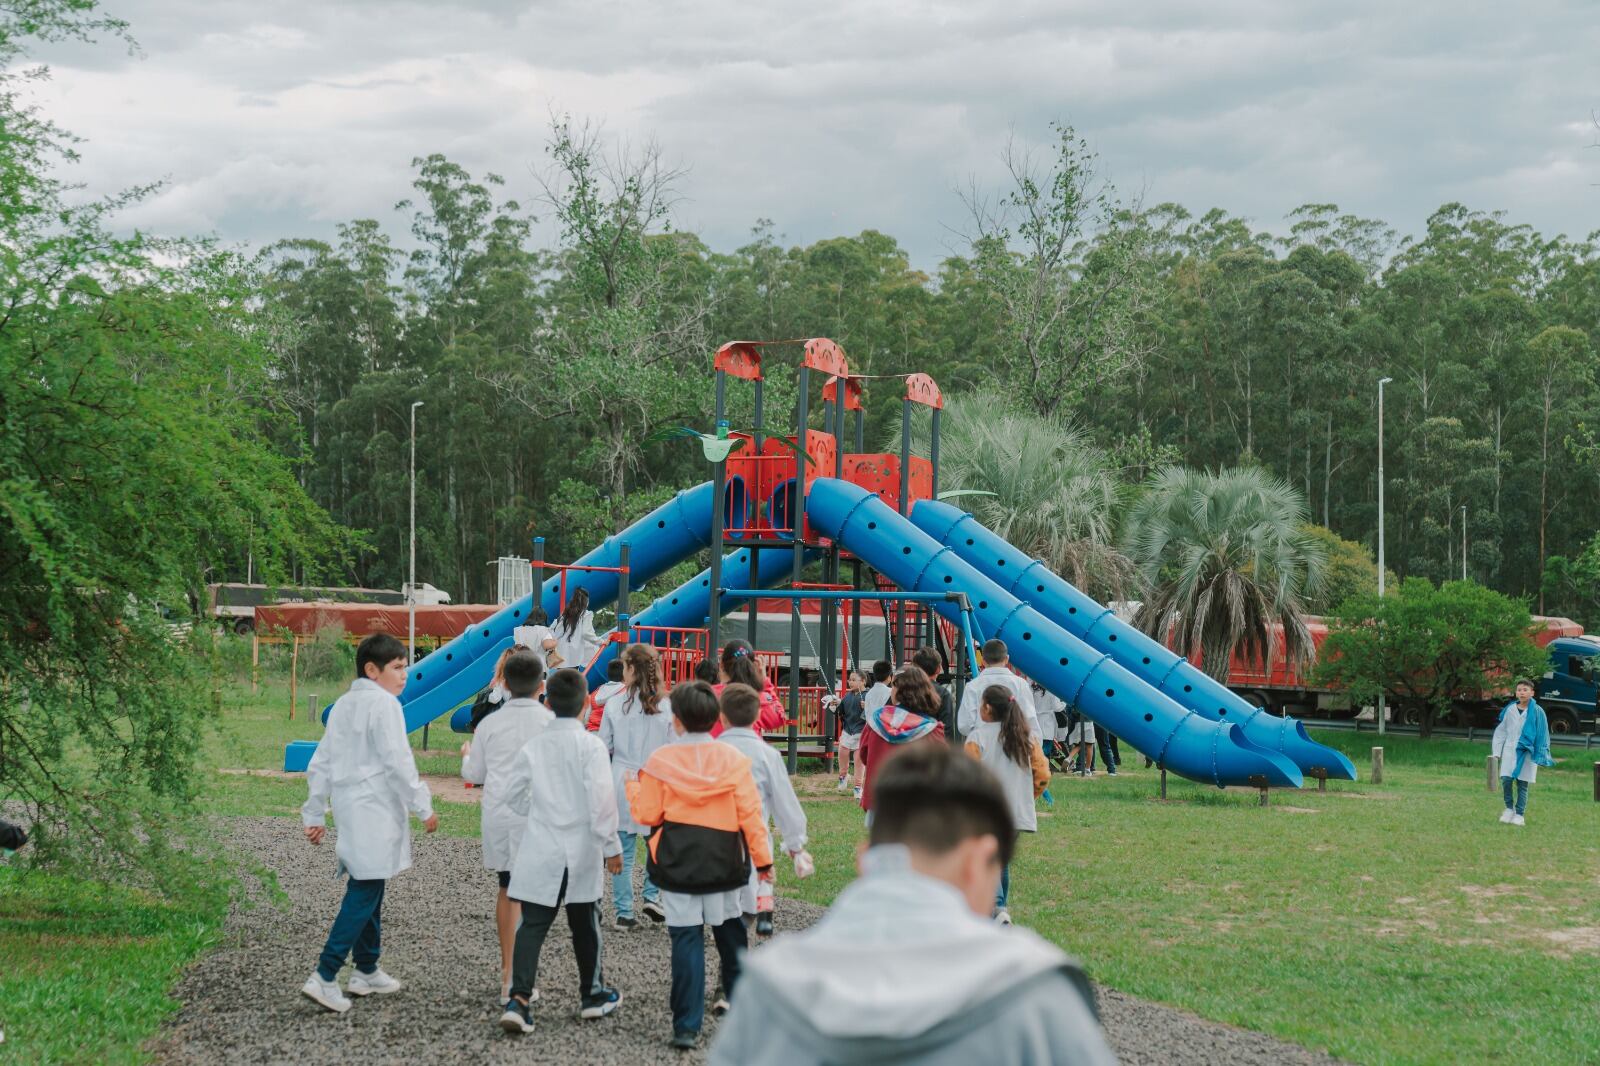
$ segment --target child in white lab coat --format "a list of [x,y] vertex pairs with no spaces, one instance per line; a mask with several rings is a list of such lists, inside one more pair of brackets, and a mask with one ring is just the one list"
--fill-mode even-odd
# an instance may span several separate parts
[[580,1017],[593,1020],[611,1013],[621,1002],[621,993],[603,983],[598,901],[603,893],[602,869],[614,874],[621,870],[615,793],[604,744],[585,729],[580,715],[587,703],[587,684],[580,670],[565,668],[552,673],[545,696],[555,719],[525,744],[509,775],[507,794],[510,807],[525,818],[524,834],[512,866],[508,895],[521,903],[522,923],[516,932],[510,993],[498,1025],[510,1034],[533,1031],[530,1001],[537,982],[538,957],[558,909],[564,905],[579,970]]
[[1534,698],[1535,688],[1531,679],[1520,679],[1514,687],[1515,698],[1502,709],[1492,740],[1492,751],[1499,759],[1504,805],[1500,822],[1523,827],[1529,790],[1536,778],[1537,767],[1554,765],[1549,750],[1548,718]]
[[[725,727],[717,739],[734,747],[750,759],[752,772],[761,800],[761,815],[763,826],[775,819],[786,852],[793,858],[797,875],[806,878],[814,869],[811,858],[805,850],[807,839],[807,820],[790,780],[783,758],[754,728],[760,712],[761,696],[746,684],[729,683],[720,695],[721,712]],[[747,922],[753,921],[758,936],[769,937],[773,932],[775,878],[759,879],[752,867],[743,902]],[[772,838],[769,828],[768,845],[770,851]]]
[[306,838],[318,846],[325,836],[325,819],[330,803],[338,831],[336,847],[337,871],[348,875],[345,894],[315,971],[302,986],[302,993],[328,1010],[343,1013],[352,1005],[337,983],[337,974],[352,953],[357,971],[348,981],[348,993],[357,996],[398,992],[402,984],[378,968],[381,926],[380,913],[387,880],[411,866],[408,812],[420,819],[429,834],[438,827],[428,787],[420,781],[407,739],[402,708],[397,698],[406,684],[407,658],[405,646],[388,634],[371,634],[359,644],[356,659],[357,677],[348,692],[331,707],[326,730],[307,769],[308,797],[301,810]]
[[501,949],[501,1003],[509,996],[513,945],[520,909],[508,894],[512,865],[526,822],[508,803],[509,780],[525,745],[554,719],[553,713],[537,700],[545,685],[542,658],[530,649],[511,655],[501,667],[509,696],[500,709],[482,722],[464,752],[461,774],[465,781],[481,786],[481,840],[484,866],[498,876],[499,885],[495,920]]
[[[1026,718],[1009,687],[992,684],[983,691],[980,707],[980,723],[968,736],[965,747],[968,754],[979,760],[999,781],[1011,806],[1014,826],[1018,833],[1038,831],[1035,801],[1049,784],[1051,772],[1042,750],[1032,739]],[[1008,862],[1002,869],[995,905],[995,920],[1003,925],[1012,924],[1008,909],[1010,879]]]
[[[640,839],[648,835],[648,829],[634,821],[628,808],[625,784],[656,750],[672,740],[672,707],[662,685],[658,652],[646,644],[630,644],[615,661],[622,663],[622,687],[609,698],[600,721],[599,736],[611,755],[611,767],[619,813],[619,837],[622,859],[621,869],[611,878],[615,926],[621,930],[636,927],[632,875]],[[657,923],[665,920],[665,912],[659,901],[659,890],[646,872],[642,883],[642,912]]]
[[542,607],[535,603],[529,609],[524,624],[513,629],[513,639],[517,644],[534,651],[548,671],[563,665],[559,660],[554,632],[548,624],[548,616]]
[[556,644],[555,653],[564,667],[586,671],[602,643],[594,628],[593,612],[588,609],[589,595],[586,589],[580,587],[570,593],[567,602],[553,628]]

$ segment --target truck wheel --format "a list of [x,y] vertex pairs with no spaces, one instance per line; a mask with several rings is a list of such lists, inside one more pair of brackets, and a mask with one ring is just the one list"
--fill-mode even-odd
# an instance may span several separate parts
[[253,631],[254,627],[253,620],[242,618],[235,621],[232,628],[235,633],[241,635],[248,635]]
[[1240,694],[1244,701],[1254,707],[1262,709],[1268,713],[1275,713],[1268,698],[1264,693],[1257,691],[1247,691]]
[[1561,734],[1565,735],[1574,734],[1578,731],[1578,724],[1576,718],[1570,711],[1562,710],[1553,710],[1548,713],[1548,721],[1550,732],[1554,734]]

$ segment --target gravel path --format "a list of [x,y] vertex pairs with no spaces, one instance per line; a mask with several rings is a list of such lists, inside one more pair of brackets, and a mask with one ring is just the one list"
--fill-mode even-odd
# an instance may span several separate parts
[[[493,878],[482,868],[476,839],[419,837],[414,848],[415,866],[392,883],[384,905],[384,968],[407,984],[398,996],[361,999],[343,1016],[326,1013],[299,994],[342,896],[342,883],[332,878],[332,836],[317,850],[306,844],[295,820],[253,817],[226,822],[241,855],[273,871],[288,900],[286,908],[265,904],[230,914],[224,944],[189,970],[174,993],[184,1005],[152,1047],[159,1061],[172,1064],[291,1063],[302,1066],[390,1063],[454,1064],[531,1063],[683,1063],[704,1061],[669,1050],[669,944],[664,928],[643,926],[630,932],[605,931],[603,962],[606,979],[625,993],[622,1008],[598,1022],[576,1020],[576,970],[564,924],[559,919],[546,944],[541,966],[538,1032],[524,1038],[508,1038],[497,1029],[498,953],[493,930]],[[1336,1060],[1257,1034],[1205,1021],[1184,1012],[1102,989],[1099,1004],[1113,1046],[1124,1064],[1301,1064],[1323,1066]],[[803,928],[822,912],[798,901],[779,901],[778,930]],[[715,973],[715,955],[708,943],[708,979]],[[715,1029],[708,1015],[706,1037]]]

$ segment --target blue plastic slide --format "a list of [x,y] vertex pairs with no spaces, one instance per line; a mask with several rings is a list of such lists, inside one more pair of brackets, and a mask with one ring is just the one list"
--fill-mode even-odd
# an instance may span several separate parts
[[911,507],[911,522],[994,582],[1097,651],[1111,656],[1137,678],[1171,697],[1178,704],[1206,718],[1237,724],[1252,743],[1287,755],[1305,774],[1324,773],[1330,779],[1356,780],[1355,766],[1340,752],[1312,740],[1297,719],[1272,715],[1249,703],[1186,660],[1116,617],[1112,612],[978,522],[972,515],[939,501],[920,500]]
[[[1252,743],[1236,725],[1199,716],[1138,679],[1109,655],[1096,651],[991,581],[863,488],[835,479],[818,479],[807,496],[807,518],[824,535],[830,537],[909,592],[965,591],[986,632],[1007,642],[1013,663],[1024,673],[1169,770],[1188,778],[1217,785],[1298,787],[1304,782],[1300,769],[1284,755]],[[936,609],[954,622],[955,606],[938,605]]]

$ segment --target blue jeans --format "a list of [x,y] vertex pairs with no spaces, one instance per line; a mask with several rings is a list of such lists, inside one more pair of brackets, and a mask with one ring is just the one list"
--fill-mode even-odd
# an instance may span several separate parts
[[1116,770],[1120,764],[1120,751],[1117,736],[1104,729],[1097,729],[1097,744],[1102,766],[1108,773]]
[[320,957],[317,972],[323,981],[334,981],[346,958],[352,954],[357,970],[368,975],[376,970],[381,948],[381,905],[386,885],[383,879],[358,880],[352,877],[347,882],[346,892]]
[[[1513,809],[1516,814],[1521,815],[1525,813],[1529,789],[1529,782],[1503,775],[1502,783],[1504,802],[1507,809]],[[1513,783],[1515,787],[1515,800],[1513,800]]]
[[[612,888],[614,909],[617,917],[633,917],[634,899],[632,872],[637,860],[637,845],[641,835],[623,831],[618,834],[622,850],[622,871],[612,876]],[[642,895],[646,902],[656,902],[659,897],[659,890],[646,873],[643,879]]]
[[995,907],[996,912],[1006,908],[1009,894],[1009,863],[1003,867],[996,898]]
[[[671,943],[671,985],[670,998],[674,1032],[699,1032],[703,1023],[705,992],[705,958],[703,925],[668,927]],[[712,928],[713,940],[719,956],[722,994],[731,999],[740,971],[740,953],[748,947],[747,931],[742,918],[736,916]]]

